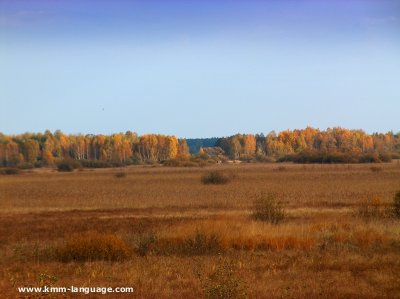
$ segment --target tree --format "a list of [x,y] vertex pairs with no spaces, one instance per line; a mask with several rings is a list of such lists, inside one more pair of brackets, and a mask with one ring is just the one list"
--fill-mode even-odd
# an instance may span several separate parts
[[190,156],[189,148],[187,144],[186,139],[179,139],[178,142],[178,151],[177,158],[179,158],[185,160],[189,158]]
[[166,140],[167,154],[167,159],[174,159],[177,157],[178,153],[178,141],[176,137],[174,136],[168,136]]
[[24,156],[25,161],[32,164],[36,162],[39,155],[39,143],[35,140],[31,139],[27,139],[22,141],[22,152]]
[[247,157],[254,157],[256,150],[256,140],[255,136],[251,134],[246,134],[248,135],[244,135],[243,139],[244,141],[243,150],[243,154]]
[[230,150],[229,152],[230,158],[235,160],[239,158],[242,151],[242,146],[240,142],[240,135],[235,135],[231,137],[230,142]]

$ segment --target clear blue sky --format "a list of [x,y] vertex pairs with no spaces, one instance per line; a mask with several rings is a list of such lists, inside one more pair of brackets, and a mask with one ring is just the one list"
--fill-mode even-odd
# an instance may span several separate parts
[[0,0],[0,132],[11,134],[60,129],[68,133],[105,133],[135,131],[139,133],[158,133],[189,137],[223,136],[238,133],[252,133],[299,128],[309,125],[323,129],[334,126],[364,129],[368,132],[400,131],[400,1],[377,0],[373,1],[339,0],[297,1],[227,1],[182,1],[22,0]]

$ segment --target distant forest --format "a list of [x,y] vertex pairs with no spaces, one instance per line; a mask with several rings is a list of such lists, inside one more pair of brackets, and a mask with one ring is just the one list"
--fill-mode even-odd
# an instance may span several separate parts
[[220,138],[216,137],[211,137],[213,138],[196,138],[186,139],[189,150],[191,154],[195,154],[199,152],[200,150],[200,148],[208,147],[212,147],[216,146],[217,143]]
[[338,127],[321,130],[308,127],[300,130],[288,130],[277,133],[273,132],[266,135],[260,134],[237,134],[229,137],[196,139],[179,139],[174,136],[157,135],[153,134],[139,135],[133,132],[120,133],[109,135],[81,135],[65,134],[60,131],[39,133],[27,133],[19,135],[10,135],[0,134],[0,166],[27,168],[47,166],[51,167],[67,160],[77,162],[80,167],[102,167],[121,166],[135,164],[144,164],[161,163],[172,166],[185,166],[206,165],[210,163],[223,163],[231,160],[251,162],[276,162],[291,161],[297,163],[351,163],[386,162],[400,158],[400,135],[392,132],[368,134],[361,130],[351,130]]

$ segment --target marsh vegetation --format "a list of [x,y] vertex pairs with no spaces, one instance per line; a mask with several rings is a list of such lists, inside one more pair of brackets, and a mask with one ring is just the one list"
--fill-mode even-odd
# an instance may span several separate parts
[[[0,175],[0,239],[1,247],[0,293],[8,298],[19,298],[15,286],[37,285],[40,277],[56,277],[51,285],[131,286],[135,288],[134,298],[272,298],[290,297],[307,298],[396,298],[400,292],[400,247],[399,214],[400,164],[394,162],[380,165],[383,171],[371,171],[370,165],[307,165],[283,164],[284,170],[276,171],[274,164],[215,165],[202,168],[183,168],[159,166],[131,166],[122,170],[102,169],[65,172],[49,169],[22,170],[16,175]],[[217,172],[231,178],[227,184],[204,184],[202,177]],[[117,298],[131,298],[131,294],[122,294]],[[117,179],[119,173],[124,173],[123,179]]]

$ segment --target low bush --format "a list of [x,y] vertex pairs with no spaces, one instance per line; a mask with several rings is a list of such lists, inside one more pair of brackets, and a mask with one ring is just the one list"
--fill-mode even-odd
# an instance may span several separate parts
[[220,260],[214,271],[209,274],[205,279],[200,275],[199,275],[202,285],[205,297],[209,299],[219,299],[223,298],[236,299],[242,299],[247,298],[246,288],[246,284],[236,276],[234,267],[232,262],[225,259],[224,260]]
[[333,152],[327,152],[307,151],[303,151],[298,153],[285,156],[279,159],[278,162],[283,162],[287,161],[297,163],[331,163],[329,164],[336,163],[358,163],[358,157],[354,155],[349,153]]
[[129,258],[132,254],[132,250],[124,241],[114,234],[101,233],[97,232],[86,232],[88,233],[75,234],[65,240],[65,242],[56,249],[56,255],[57,259],[64,262],[75,261],[92,261],[96,260],[119,261]]
[[392,155],[390,154],[382,153],[378,155],[380,156],[379,157],[380,161],[385,162],[391,162],[392,160]]
[[276,195],[269,193],[261,193],[254,202],[254,209],[252,215],[253,218],[257,220],[266,221],[275,224],[277,224],[283,221],[285,217],[285,213],[283,207],[277,199]]
[[256,157],[255,158],[257,162],[270,163],[276,162],[276,161],[273,157],[269,157],[265,155],[256,155]]
[[21,171],[17,168],[4,168],[0,169],[0,174],[9,175],[18,175],[20,172]]
[[42,161],[37,161],[34,163],[34,167],[37,168],[42,168],[44,165]]
[[156,251],[157,243],[157,236],[153,233],[143,233],[134,237],[133,241],[134,245],[135,252],[140,256],[145,256]]
[[171,160],[167,160],[162,162],[163,166],[172,167],[177,167],[181,166],[181,161],[176,159],[169,159]]
[[371,153],[361,154],[349,152],[322,152],[311,150],[306,150],[301,152],[293,154],[289,154],[282,157],[278,159],[278,162],[310,163],[327,163],[331,164],[338,163],[370,163],[391,162],[392,156],[388,154],[383,154]]
[[17,166],[19,167],[17,168],[25,170],[29,169],[33,169],[35,167],[34,164],[30,163],[23,163]]
[[198,160],[197,162],[189,160],[171,159],[171,160],[167,160],[163,162],[163,166],[172,167],[197,167],[201,166]]
[[378,154],[374,153],[368,153],[370,154],[365,154],[359,157],[359,163],[380,163],[381,161]]
[[87,168],[109,168],[113,166],[113,165],[108,162],[104,161],[96,161],[86,160],[82,160],[81,162],[81,166]]
[[222,184],[227,184],[230,180],[230,178],[226,175],[223,173],[219,171],[212,171],[202,176],[201,180],[203,184],[215,184],[213,185]]
[[220,243],[216,235],[212,235],[208,236],[204,233],[200,231],[196,231],[195,235],[186,239],[185,240],[184,253],[191,255],[195,255],[214,254],[220,252],[221,248]]
[[115,172],[115,177],[118,178],[122,178],[127,177],[127,173],[125,172],[117,172],[116,174]]
[[71,159],[65,159],[58,163],[57,166],[58,171],[63,172],[71,172],[76,169],[80,167],[80,163],[78,161]]
[[219,159],[203,159],[199,157],[194,156],[189,159],[174,159],[166,160],[162,162],[163,166],[172,167],[202,167],[206,166],[210,164],[214,164],[218,163]]

